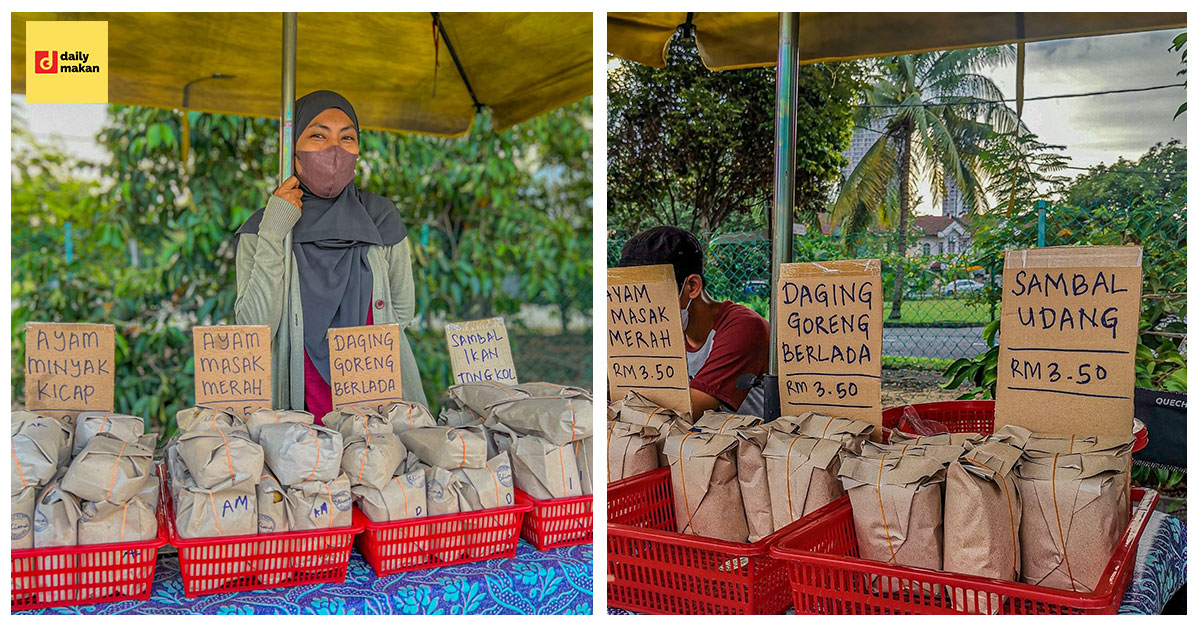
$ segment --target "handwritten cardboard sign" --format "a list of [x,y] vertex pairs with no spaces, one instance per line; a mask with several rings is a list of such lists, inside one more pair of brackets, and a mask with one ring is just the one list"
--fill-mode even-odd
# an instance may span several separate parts
[[997,377],[996,428],[1012,423],[1042,433],[1105,435],[1128,435],[1132,432],[1135,359],[1142,284],[1141,247],[1131,246],[1078,246],[1008,251],[1005,257]]
[[402,398],[401,373],[399,354],[400,332],[397,324],[329,329],[328,333],[330,352],[330,366],[333,408],[354,404],[367,404],[379,409]]
[[776,322],[778,345],[778,366],[781,409],[784,415],[796,415],[806,410],[867,421],[879,427],[882,422],[881,393],[882,308],[879,259],[865,259],[782,264],[776,294]]
[[272,407],[270,327],[260,326],[193,326],[194,372],[196,404],[227,410],[236,415],[246,417],[257,409]]
[[608,377],[609,400],[622,399],[629,390],[635,390],[661,406],[683,413],[691,413],[691,408],[685,348],[678,296],[679,291],[671,265],[608,268],[607,309]]
[[518,383],[505,324],[503,318],[497,317],[487,319],[447,324],[445,330],[455,382],[460,384],[487,381],[514,384]]
[[27,409],[45,412],[59,418],[73,419],[82,410],[114,410],[115,330],[114,325],[102,324],[49,323],[31,322],[26,324],[25,395]]

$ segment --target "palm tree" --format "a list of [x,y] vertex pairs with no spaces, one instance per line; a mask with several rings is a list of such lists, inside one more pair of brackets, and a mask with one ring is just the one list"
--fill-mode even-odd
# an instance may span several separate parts
[[[970,212],[985,204],[979,155],[992,130],[1002,133],[1016,128],[1016,114],[1002,102],[1003,95],[993,81],[979,71],[1015,60],[1015,50],[1008,46],[921,53],[889,58],[878,63],[860,111],[857,126],[878,131],[878,137],[844,181],[831,211],[834,223],[858,226],[891,222],[886,219],[888,191],[898,186],[899,207],[895,238],[897,255],[906,255],[913,182],[919,176],[930,181],[934,204],[940,200],[949,181],[955,183]],[[897,267],[889,318],[899,319],[904,284],[903,270]]]

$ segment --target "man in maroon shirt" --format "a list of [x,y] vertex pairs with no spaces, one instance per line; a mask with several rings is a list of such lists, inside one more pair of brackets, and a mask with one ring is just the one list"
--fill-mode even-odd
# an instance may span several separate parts
[[747,391],[738,389],[735,382],[744,374],[759,375],[766,371],[769,353],[769,326],[766,320],[747,307],[728,301],[715,301],[705,290],[703,249],[698,239],[687,231],[671,226],[659,226],[634,236],[624,245],[618,266],[632,266],[670,264],[674,267],[677,284],[680,288],[680,305],[684,331],[693,416],[698,417],[708,410],[735,411],[746,398]]

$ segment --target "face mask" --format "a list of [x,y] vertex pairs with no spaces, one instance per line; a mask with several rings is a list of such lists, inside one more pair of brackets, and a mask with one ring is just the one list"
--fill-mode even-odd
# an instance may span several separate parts
[[355,168],[358,156],[336,145],[319,151],[297,151],[295,154],[300,166],[297,173],[299,180],[314,194],[322,198],[333,198],[342,192],[348,184],[354,180]]
[[[681,318],[682,328],[685,332],[688,327],[689,323],[689,311],[690,305],[693,299],[689,298],[687,305],[681,310]],[[682,286],[678,297],[682,297],[684,289]]]

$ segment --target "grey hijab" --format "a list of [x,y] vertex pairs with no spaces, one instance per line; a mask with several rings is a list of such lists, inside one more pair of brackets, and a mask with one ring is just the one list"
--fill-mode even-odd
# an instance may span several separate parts
[[[330,381],[329,353],[327,339],[327,329],[365,325],[372,301],[373,277],[367,258],[370,245],[392,246],[406,239],[407,231],[394,204],[380,195],[357,189],[352,181],[338,196],[328,199],[318,197],[301,184],[303,193],[301,217],[292,229],[293,249],[298,274],[304,323],[304,344],[307,355],[326,382]],[[320,90],[299,98],[295,107],[295,138],[325,109],[337,108],[345,112],[358,130],[358,121],[352,105],[342,96],[332,91]],[[255,212],[239,230],[238,234],[257,233],[265,207]]]

